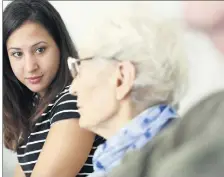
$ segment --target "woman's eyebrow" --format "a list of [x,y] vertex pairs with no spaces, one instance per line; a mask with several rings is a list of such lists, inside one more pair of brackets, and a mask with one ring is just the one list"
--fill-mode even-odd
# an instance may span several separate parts
[[[42,43],[47,44],[47,42],[43,41],[39,41],[41,42],[38,42],[32,45],[31,47],[34,47]],[[7,49],[9,50],[13,49],[16,50],[21,50],[21,48],[17,47],[11,47]]]

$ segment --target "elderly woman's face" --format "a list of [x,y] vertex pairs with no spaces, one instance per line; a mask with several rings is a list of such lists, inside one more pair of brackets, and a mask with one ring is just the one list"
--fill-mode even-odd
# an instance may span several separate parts
[[70,93],[78,95],[78,103],[77,103],[80,113],[81,117],[79,122],[81,127],[89,129],[96,127],[101,123],[107,120],[116,114],[118,102],[116,98],[116,85],[114,77],[116,75],[115,66],[110,62],[97,59],[90,60],[82,60],[78,66],[78,71],[79,71],[77,75],[73,81],[70,89]]

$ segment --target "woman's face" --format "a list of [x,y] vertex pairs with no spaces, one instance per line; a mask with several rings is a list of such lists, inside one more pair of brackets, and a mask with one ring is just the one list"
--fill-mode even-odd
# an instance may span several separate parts
[[114,75],[114,70],[110,63],[101,61],[101,62],[94,59],[92,60],[84,60],[80,62],[79,69],[79,73],[74,80],[70,88],[70,93],[75,93],[78,97],[78,103],[77,103],[81,117],[80,116],[79,122],[80,126],[87,129],[92,130],[97,128],[103,123],[112,117],[116,114],[118,101],[116,99],[116,85],[113,81]]
[[[106,59],[98,59],[94,58],[90,60],[84,60],[80,61],[74,68],[74,65],[69,67],[71,71],[72,73],[77,73],[73,81],[70,88],[70,93],[78,95],[78,101],[77,103],[79,110],[81,116],[79,120],[79,123],[82,128],[85,128],[97,133],[101,133],[98,130],[108,128],[108,126],[112,126],[117,128],[116,126],[123,123],[123,116],[130,115],[130,108],[131,103],[130,94],[135,78],[135,74],[134,65],[130,62],[126,61],[122,62],[115,61],[113,62]],[[117,125],[114,124],[116,121]],[[77,72],[72,72],[76,70]]]
[[8,39],[6,45],[10,63],[13,72],[19,81],[25,85],[29,89],[33,92],[38,93],[42,96],[44,94],[55,77],[59,67],[60,61],[60,52],[55,42],[51,36],[46,29],[37,23],[31,22],[26,22],[19,28],[12,33]]

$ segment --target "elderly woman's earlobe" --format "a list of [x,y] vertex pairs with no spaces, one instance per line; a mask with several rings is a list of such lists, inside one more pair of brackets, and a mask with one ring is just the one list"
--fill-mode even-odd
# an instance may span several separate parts
[[124,99],[130,92],[131,91],[134,84],[135,79],[136,75],[136,70],[134,64],[129,61],[122,61],[121,63],[120,61],[117,67],[117,71],[118,75],[117,79],[116,96],[117,99],[120,100]]

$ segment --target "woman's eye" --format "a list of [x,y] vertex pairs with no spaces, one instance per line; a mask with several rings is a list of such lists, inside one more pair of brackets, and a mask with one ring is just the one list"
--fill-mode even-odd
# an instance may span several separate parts
[[17,58],[23,57],[22,56],[22,52],[13,52],[12,55],[13,56]]
[[45,48],[43,47],[39,48],[37,48],[36,51],[36,53],[40,54],[44,52],[45,50]]

